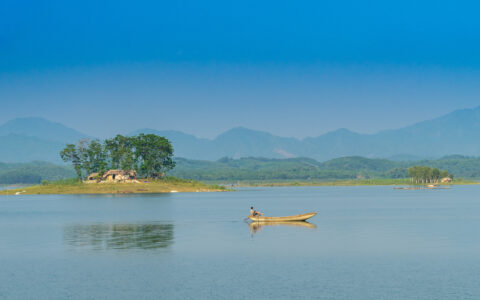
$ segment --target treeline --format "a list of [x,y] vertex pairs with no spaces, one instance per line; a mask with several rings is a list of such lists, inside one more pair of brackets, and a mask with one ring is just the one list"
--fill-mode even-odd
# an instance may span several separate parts
[[[422,172],[409,173],[409,168],[415,165],[411,162],[396,162],[384,159],[372,159],[361,157],[344,157],[323,162],[319,162],[313,159],[305,158],[277,159],[255,158],[242,158],[238,159],[224,158],[217,161],[207,161],[191,160],[180,158],[176,159],[177,164],[174,170],[170,172],[171,175],[187,179],[217,181],[256,180],[334,180],[361,179],[407,179],[412,176],[412,182],[437,182],[439,178],[445,177],[445,171],[439,171],[433,171],[437,167],[427,167],[432,171],[424,171],[428,169],[422,167]],[[446,161],[452,170],[458,169],[450,158]],[[442,160],[425,161],[426,164],[442,164]],[[457,165],[463,165],[463,161],[457,159]],[[478,159],[478,171],[480,171],[480,159]]]
[[34,184],[41,183],[43,180],[52,181],[75,177],[75,172],[70,166],[61,166],[51,163],[34,161],[36,162],[24,163],[0,163],[0,184]]
[[98,173],[102,174],[109,169],[136,170],[140,177],[156,177],[176,166],[173,160],[173,148],[170,142],[166,138],[158,136],[154,134],[140,134],[136,136],[127,136],[117,135],[116,137],[102,141],[95,139],[96,140],[82,139],[76,144],[68,144],[60,153],[61,158],[66,162],[70,162],[74,169],[78,179],[82,180],[92,173]]
[[454,175],[445,170],[440,170],[437,168],[431,168],[427,166],[413,166],[408,169],[408,173],[412,182],[417,183],[439,183],[440,179],[448,177],[453,180]]
[[219,181],[252,180],[323,180],[340,179],[344,180],[348,179],[380,177],[380,172],[355,169],[324,168],[322,164],[313,159],[305,158],[279,159],[255,158],[243,158],[239,159],[223,158],[215,162],[207,161],[192,160],[180,158],[176,158],[176,168],[170,172],[171,175],[182,178],[198,180]]

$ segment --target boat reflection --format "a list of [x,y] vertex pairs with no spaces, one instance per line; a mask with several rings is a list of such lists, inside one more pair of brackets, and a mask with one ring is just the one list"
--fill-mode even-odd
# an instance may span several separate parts
[[167,248],[173,244],[174,236],[174,224],[167,224],[152,223],[148,224],[101,224],[79,225],[71,225],[64,227],[64,241],[67,245],[76,249],[98,250],[125,249],[154,249]]
[[316,229],[316,225],[313,224],[306,221],[286,221],[282,222],[253,222],[249,223],[249,225],[250,231],[252,236],[259,231],[264,227],[275,226],[284,226],[301,227],[313,229]]

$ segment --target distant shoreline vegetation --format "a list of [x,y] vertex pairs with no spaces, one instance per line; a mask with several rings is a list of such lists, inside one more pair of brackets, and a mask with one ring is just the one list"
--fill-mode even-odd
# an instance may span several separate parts
[[62,180],[75,177],[75,173],[72,167],[68,166],[57,165],[49,162],[33,161],[35,162],[23,163],[0,163],[0,184],[4,185],[17,184],[39,184],[42,180],[53,181]]
[[[445,178],[447,174],[453,178],[453,173],[457,176],[470,179],[475,178],[480,178],[480,158],[449,157],[430,161],[408,162],[397,162],[384,159],[372,159],[361,157],[343,157],[323,162],[319,162],[313,159],[307,158],[276,159],[258,158],[244,158],[238,159],[224,158],[217,161],[202,161],[176,158],[176,167],[169,174],[177,177],[205,181],[231,182],[242,181],[277,181],[281,182],[288,181],[323,181],[382,179],[408,179],[412,177],[411,183],[430,182],[430,178],[438,179],[437,169]],[[427,170],[426,174],[418,172],[410,174],[408,169],[415,166],[415,170]],[[428,172],[434,172],[433,176]]]
[[[302,180],[294,181],[238,181],[234,183],[228,184],[225,186],[230,188],[239,187],[284,187],[307,186],[426,186],[423,184],[418,184],[412,183],[410,179],[354,179],[352,180],[341,180],[319,181],[300,181]],[[454,182],[442,183],[437,184],[434,186],[459,185],[467,185],[480,184],[480,182],[471,180],[459,179]]]

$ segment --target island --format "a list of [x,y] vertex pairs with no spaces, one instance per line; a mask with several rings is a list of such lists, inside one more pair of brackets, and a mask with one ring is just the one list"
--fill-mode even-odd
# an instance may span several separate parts
[[126,136],[118,135],[113,138],[102,141],[98,140],[82,139],[76,144],[68,144],[60,153],[61,158],[66,162],[71,163],[76,174],[77,178],[49,182],[43,180],[41,184],[17,189],[0,191],[0,195],[43,194],[118,194],[151,193],[200,192],[208,192],[227,191],[226,187],[215,184],[206,184],[198,181],[178,178],[166,175],[167,172],[175,167],[175,163],[173,159],[173,147],[168,139],[154,134],[140,134],[136,136]]

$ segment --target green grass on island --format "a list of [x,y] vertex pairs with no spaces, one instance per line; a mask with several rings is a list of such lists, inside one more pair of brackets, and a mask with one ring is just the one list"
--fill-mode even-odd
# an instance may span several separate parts
[[225,187],[214,184],[207,184],[197,181],[180,179],[173,177],[167,177],[163,179],[138,179],[138,183],[109,183],[105,182],[97,183],[83,183],[75,179],[67,180],[63,180],[52,182],[44,182],[39,185],[35,185],[18,189],[8,190],[1,190],[0,195],[31,194],[129,194],[152,193],[192,192],[208,192],[229,191]]

